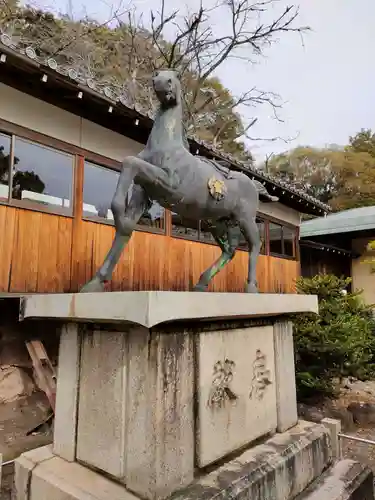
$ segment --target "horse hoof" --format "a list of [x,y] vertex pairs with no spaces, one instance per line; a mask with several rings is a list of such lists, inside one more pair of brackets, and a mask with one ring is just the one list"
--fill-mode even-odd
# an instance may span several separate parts
[[103,292],[105,291],[104,282],[102,282],[97,276],[90,281],[84,285],[80,291],[80,293],[94,293]]
[[248,283],[246,286],[246,293],[258,293],[258,289],[256,285],[257,284],[252,284]]
[[197,284],[193,289],[194,292],[206,292],[208,288],[208,286],[202,285]]

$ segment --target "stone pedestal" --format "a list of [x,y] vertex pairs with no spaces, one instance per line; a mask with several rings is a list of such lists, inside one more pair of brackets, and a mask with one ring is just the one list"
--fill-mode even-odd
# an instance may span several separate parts
[[[199,470],[209,465],[214,468],[236,452],[255,441],[278,432],[285,433],[297,425],[297,417],[292,330],[288,315],[305,312],[317,312],[317,298],[313,296],[291,295],[189,293],[180,292],[124,292],[120,293],[45,295],[25,297],[21,307],[21,319],[51,319],[61,321],[62,329],[59,363],[53,450],[44,451],[50,456],[44,464],[26,453],[18,463],[19,485],[27,467],[26,461],[38,462],[38,468],[30,467],[28,498],[19,494],[18,499],[40,500],[51,496],[41,496],[40,474],[46,482],[50,468],[90,475],[92,481],[98,476],[98,491],[77,496],[54,492],[53,498],[64,500],[79,498],[130,498],[134,495],[150,500],[162,499],[192,484],[204,472]],[[109,485],[120,494],[106,496],[99,488],[109,489]],[[305,452],[302,470],[312,464],[309,453]],[[305,444],[306,431],[303,427],[296,432]],[[322,426],[318,432],[324,439],[328,432]],[[283,441],[290,447],[290,433]],[[33,476],[39,485],[33,490]],[[69,481],[69,473],[65,472],[65,481]],[[322,462],[327,463],[329,451]],[[303,480],[303,487],[298,493],[309,483]]]

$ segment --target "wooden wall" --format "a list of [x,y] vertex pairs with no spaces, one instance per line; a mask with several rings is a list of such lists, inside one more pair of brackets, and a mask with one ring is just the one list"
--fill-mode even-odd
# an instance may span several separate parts
[[[6,206],[0,206],[0,292],[60,292],[77,291],[95,272],[110,247],[114,233],[112,226],[33,211]],[[218,257],[220,250],[216,246],[140,231],[136,231],[117,268],[110,289],[115,290],[189,290],[198,280],[201,273]],[[294,292],[294,281],[299,275],[299,262],[260,255],[258,263],[258,281],[261,292],[287,293]],[[211,287],[211,291],[243,291],[247,273],[248,253],[239,250],[234,260],[214,279]]]

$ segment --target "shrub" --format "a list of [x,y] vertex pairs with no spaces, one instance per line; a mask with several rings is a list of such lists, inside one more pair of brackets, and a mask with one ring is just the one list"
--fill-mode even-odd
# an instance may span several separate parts
[[300,400],[313,397],[334,396],[334,379],[352,376],[361,379],[370,378],[375,375],[375,323],[370,307],[364,304],[360,293],[345,293],[351,279],[345,279],[330,275],[318,275],[312,278],[300,278],[297,282],[297,292],[304,294],[314,294],[318,296],[319,306],[319,314],[306,314],[295,318],[294,323],[297,391]]

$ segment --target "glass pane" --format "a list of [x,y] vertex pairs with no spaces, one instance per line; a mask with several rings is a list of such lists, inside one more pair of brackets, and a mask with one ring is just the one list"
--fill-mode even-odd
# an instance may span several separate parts
[[285,256],[295,257],[295,245],[296,233],[295,229],[284,226],[283,229],[284,251]]
[[200,236],[199,234],[200,241],[206,242],[207,243],[216,244],[216,242],[210,230],[210,223],[206,221],[202,220],[200,222]]
[[118,172],[100,166],[86,161],[84,167],[83,209],[83,217],[99,217],[113,222],[113,215],[110,207],[116,188],[119,176]]
[[0,133],[0,200],[7,200],[9,192],[9,174],[10,158],[11,138],[8,136]]
[[270,253],[282,255],[282,226],[279,225],[274,223],[270,223],[269,226],[270,249]]
[[[257,217],[256,219],[257,227],[258,225],[259,234],[261,241],[261,247],[260,252],[261,254],[265,254],[266,249],[265,234],[265,224],[263,220]],[[248,251],[248,245],[242,233],[241,231],[240,238],[239,248],[243,250]]]
[[154,201],[151,207],[142,217],[139,221],[138,224],[143,226],[147,226],[152,228],[164,231],[165,229],[165,209],[161,206],[155,201]]
[[198,231],[199,225],[199,221],[184,219],[186,218],[182,218],[177,214],[172,212],[171,216],[172,218],[172,236],[183,237],[195,240],[198,240],[199,230]]
[[72,213],[73,160],[73,156],[62,152],[21,139],[17,137],[15,141],[14,164],[14,170],[12,190],[12,198],[20,200],[27,200],[42,205],[53,206],[62,208],[68,213]]

